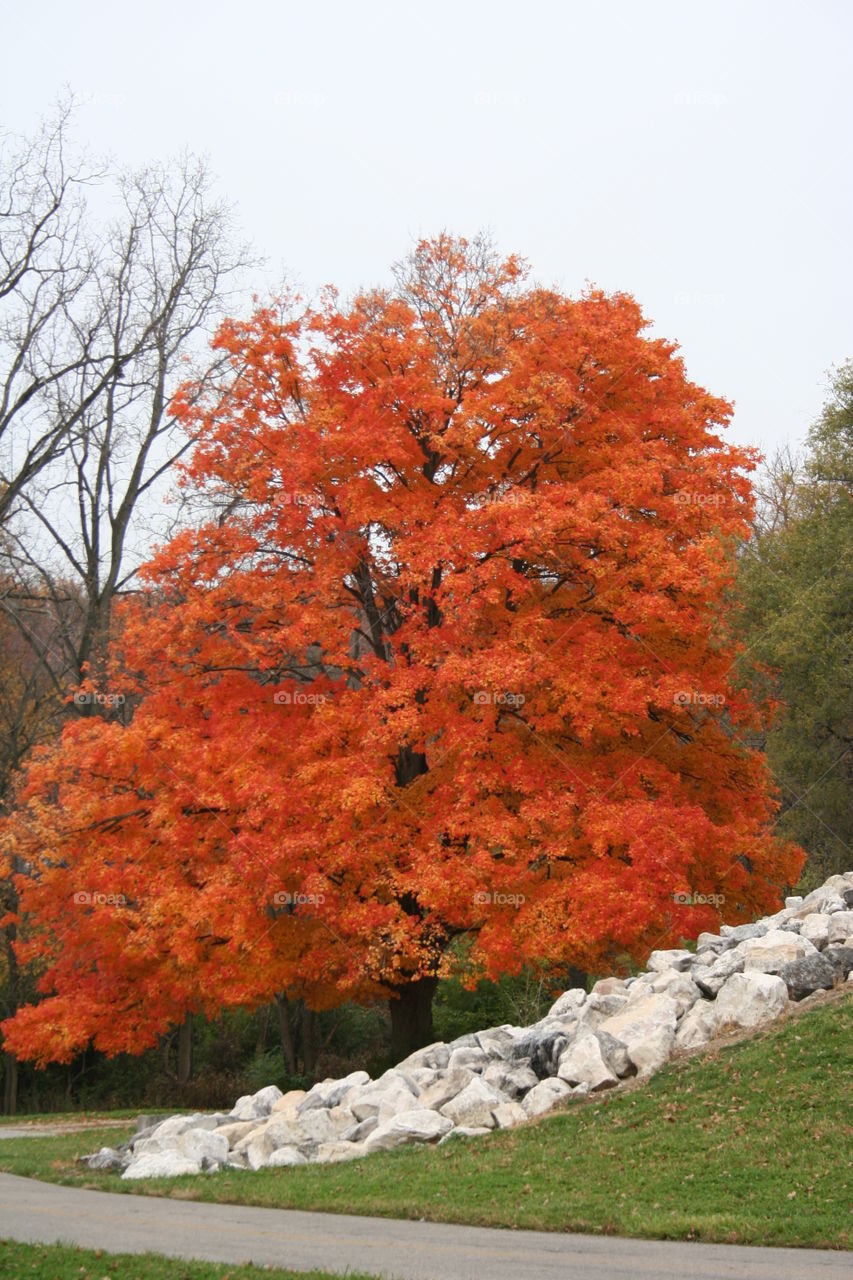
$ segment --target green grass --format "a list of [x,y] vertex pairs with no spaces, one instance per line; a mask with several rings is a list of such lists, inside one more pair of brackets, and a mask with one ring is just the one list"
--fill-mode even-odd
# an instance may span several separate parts
[[0,1169],[78,1185],[191,1199],[522,1228],[760,1244],[853,1248],[853,999],[845,993],[736,1045],[669,1066],[642,1087],[596,1097],[539,1122],[472,1140],[457,1139],[439,1148],[409,1148],[346,1164],[258,1171],[233,1171],[180,1179],[124,1183],[114,1174],[93,1174],[71,1162],[75,1154],[121,1140],[116,1130],[0,1142]]
[[[115,1254],[75,1248],[62,1245],[35,1245],[0,1239],[0,1273],[8,1280],[71,1280],[165,1280],[257,1280],[262,1275],[268,1280],[340,1280],[340,1276],[325,1271],[295,1272],[290,1270],[184,1261],[155,1254]],[[372,1280],[366,1273],[349,1273],[349,1280]]]
[[0,1116],[0,1126],[49,1125],[68,1123],[89,1123],[95,1121],[102,1121],[126,1119],[133,1119],[142,1114],[162,1115],[167,1113],[165,1108],[156,1111],[143,1109],[127,1109],[83,1111],[28,1113],[6,1116]]

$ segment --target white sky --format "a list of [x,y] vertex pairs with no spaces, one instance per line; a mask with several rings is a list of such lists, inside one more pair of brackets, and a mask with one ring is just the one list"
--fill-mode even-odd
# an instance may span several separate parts
[[770,449],[787,440],[796,445],[823,403],[827,368],[853,355],[853,111],[853,4],[849,0],[546,2],[489,0],[293,3],[289,0],[126,2],[43,0],[4,9],[0,124],[29,133],[65,84],[83,101],[78,132],[91,149],[132,165],[188,148],[208,154],[224,195],[237,203],[243,229],[270,262],[270,274],[258,273],[261,292],[282,270],[309,290],[331,281],[345,292],[389,280],[389,267],[421,235],[490,229],[501,249],[528,257],[536,279],[576,294],[586,282],[635,293],[658,333],[680,341],[691,377],[737,403],[732,439]]

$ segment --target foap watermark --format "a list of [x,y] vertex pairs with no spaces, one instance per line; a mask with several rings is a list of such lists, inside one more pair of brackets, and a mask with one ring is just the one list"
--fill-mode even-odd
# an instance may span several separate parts
[[673,695],[673,704],[684,707],[690,706],[707,707],[722,707],[726,701],[725,695],[718,693],[709,693],[698,690],[680,690]]
[[673,98],[674,105],[684,107],[702,107],[720,109],[727,101],[727,94],[717,90],[692,90],[676,93]]
[[273,904],[278,907],[297,906],[301,905],[312,906],[324,905],[326,899],[324,894],[302,893],[291,893],[287,891],[279,891],[273,894]]
[[525,696],[519,692],[503,691],[476,690],[473,695],[473,704],[478,705],[492,705],[511,707],[521,707],[525,702]]
[[286,506],[309,506],[312,500],[311,495],[303,491],[288,491],[279,492],[277,496],[280,503]]
[[73,901],[76,905],[122,907],[126,905],[125,894],[110,894],[99,891],[80,890],[75,892],[73,896]]
[[114,707],[122,706],[126,700],[125,694],[119,693],[99,692],[89,691],[79,691],[74,693],[73,698],[74,704],[78,706],[91,706]]
[[724,494],[709,494],[685,489],[677,491],[672,498],[678,505],[714,508],[723,504],[725,500]]
[[475,906],[512,906],[518,908],[526,901],[525,895],[484,890],[478,890],[473,894],[472,901]]
[[674,903],[678,905],[696,906],[705,905],[711,905],[717,907],[721,907],[725,901],[725,895],[719,894],[681,893],[672,894]]
[[285,690],[279,690],[273,694],[273,702],[278,705],[302,705],[319,706],[331,700],[331,694],[298,690],[291,691]]

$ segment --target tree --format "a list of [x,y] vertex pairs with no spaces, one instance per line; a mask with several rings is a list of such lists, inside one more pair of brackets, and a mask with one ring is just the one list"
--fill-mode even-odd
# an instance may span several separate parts
[[801,844],[808,852],[805,887],[813,887],[831,874],[849,869],[853,844],[853,819],[849,801],[853,780],[853,470],[853,364],[847,363],[834,373],[826,406],[809,434],[807,456],[798,464],[771,462],[765,487],[769,496],[764,507],[785,515],[761,525],[742,559],[738,591],[744,605],[743,632],[746,649],[741,675],[753,697],[773,699],[779,712],[761,742],[781,791],[780,832]]
[[[730,678],[736,650],[720,625],[721,599],[733,576],[733,541],[748,531],[752,453],[722,443],[729,407],[689,382],[671,344],[642,336],[646,323],[632,298],[591,291],[578,301],[526,284],[519,260],[499,261],[487,244],[442,237],[422,243],[396,273],[394,290],[366,293],[342,310],[333,294],[314,310],[270,308],[222,326],[215,344],[230,362],[215,388],[187,384],[172,407],[196,443],[185,478],[218,507],[218,517],[170,539],[146,571],[152,597],[126,624],[124,661],[139,674],[141,703],[129,726],[76,724],[34,769],[6,842],[37,860],[40,874],[22,889],[22,914],[50,926],[32,941],[50,996],[3,1027],[17,1053],[46,1057],[93,1036],[106,1048],[127,1033],[140,1045],[160,1024],[157,996],[167,987],[184,1006],[302,996],[315,1008],[382,991],[389,997],[398,1055],[431,1037],[431,997],[457,939],[466,939],[470,976],[516,972],[529,959],[602,967],[719,922],[714,905],[685,903],[685,894],[713,895],[730,922],[773,907],[801,864],[801,853],[768,833],[774,807],[763,758],[739,740],[757,714]],[[125,899],[107,921],[66,911],[74,886],[92,883]],[[165,958],[140,991],[121,931]],[[119,1032],[117,1012],[133,1001],[145,1023]],[[52,923],[64,909],[69,921],[61,949],[50,943]]]
[[[211,372],[203,343],[222,315],[224,301],[250,259],[245,249],[234,243],[229,209],[214,198],[206,165],[188,156],[129,174],[89,174],[69,156],[72,105],[64,104],[35,140],[6,146],[0,176],[0,517],[3,528],[0,621],[16,659],[11,681],[0,688],[4,738],[0,745],[2,800],[8,803],[9,778],[22,764],[28,749],[68,717],[124,715],[128,712],[121,683],[102,689],[115,601],[129,589],[163,515],[153,504],[189,442],[168,406],[174,387],[194,369],[201,387]],[[85,201],[85,187],[96,181],[113,186],[117,213],[107,228],[94,224]],[[17,897],[9,877],[0,889],[5,906],[14,915]],[[16,997],[10,989],[5,1003],[12,1013]],[[3,944],[9,947],[12,922],[5,927]]]

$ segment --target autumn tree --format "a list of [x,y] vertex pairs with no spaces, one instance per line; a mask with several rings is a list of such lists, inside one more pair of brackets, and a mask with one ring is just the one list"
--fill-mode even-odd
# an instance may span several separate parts
[[[303,993],[316,1007],[367,992],[388,995],[398,1054],[430,1039],[432,992],[463,938],[472,974],[496,975],[542,959],[599,969],[720,922],[715,908],[684,901],[690,894],[715,895],[730,922],[773,908],[801,866],[801,853],[769,834],[774,807],[763,758],[741,740],[757,713],[731,679],[735,648],[720,625],[720,603],[733,575],[733,542],[749,529],[753,454],[723,442],[730,407],[690,382],[672,344],[645,336],[646,321],[631,297],[592,290],[578,300],[527,283],[519,260],[500,261],[485,242],[442,237],[419,244],[388,289],[365,293],[343,308],[332,293],[315,309],[271,307],[222,326],[215,344],[230,362],[215,388],[187,384],[172,407],[196,443],[185,482],[217,507],[217,517],[170,539],[147,570],[152,599],[127,623],[125,661],[139,676],[140,706],[130,726],[78,724],[31,772],[19,820],[5,831],[6,847],[25,848],[41,870],[25,887],[21,912],[46,925],[63,909],[68,920],[61,950],[34,932],[47,998],[3,1028],[18,1053],[47,1058],[86,1041],[148,1043],[160,1024],[163,991],[178,1004],[259,1000],[279,991]],[[73,912],[73,891],[95,883],[121,907]],[[143,993],[134,975],[144,942],[150,973]]]

